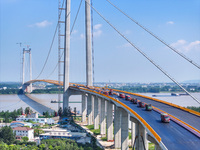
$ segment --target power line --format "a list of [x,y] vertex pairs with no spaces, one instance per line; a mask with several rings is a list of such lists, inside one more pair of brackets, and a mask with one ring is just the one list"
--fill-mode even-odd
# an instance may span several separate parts
[[176,53],[189,62],[195,66],[199,69],[200,69],[200,65],[199,65],[195,62],[180,52],[173,47],[168,44],[163,40],[149,30],[145,27],[132,18],[120,9],[115,5],[108,0],[105,0],[108,2],[122,13],[131,20],[147,32],[161,42]]
[[92,6],[88,3],[87,3],[98,15],[112,27],[115,31],[129,43],[139,52],[147,59],[156,67],[170,79],[176,84],[189,95],[197,102],[200,104],[200,101],[197,99],[192,95],[182,86],[173,78],[165,71],[158,65],[149,57],[141,50],[137,47],[129,40],[118,30],[104,17]]

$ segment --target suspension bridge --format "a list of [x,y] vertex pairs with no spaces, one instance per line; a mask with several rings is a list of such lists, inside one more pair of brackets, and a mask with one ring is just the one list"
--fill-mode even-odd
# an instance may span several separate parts
[[[94,128],[98,129],[100,124],[100,133],[102,137],[107,136],[107,141],[114,141],[114,147],[124,150],[129,148],[128,142],[129,134],[129,121],[131,121],[131,135],[132,133],[131,145],[137,150],[141,150],[148,149],[148,141],[150,141],[156,145],[156,149],[170,150],[181,149],[179,150],[199,149],[200,145],[200,113],[190,110],[180,106],[157,99],[137,94],[124,91],[114,90],[115,93],[122,93],[138,99],[146,103],[153,105],[153,111],[146,111],[131,102],[117,96],[117,94],[107,95],[99,91],[99,87],[93,86],[94,76],[94,67],[92,31],[92,26],[91,13],[96,12],[106,23],[143,56],[167,77],[176,84],[194,100],[198,103],[200,103],[200,101],[189,92],[161,67],[123,34],[100,13],[92,4],[89,0],[85,0],[86,30],[86,85],[82,85],[69,82],[69,66],[70,60],[69,56],[70,48],[70,35],[74,27],[70,28],[70,14],[71,10],[70,5],[70,0],[66,0],[59,4],[59,19],[62,11],[65,11],[65,21],[59,20],[56,29],[56,30],[60,36],[60,23],[65,23],[65,32],[64,36],[65,42],[63,49],[59,44],[59,52],[58,63],[56,67],[60,68],[61,57],[64,56],[64,60],[63,83],[60,77],[61,69],[58,69],[59,79],[57,82],[56,80],[38,79],[43,72],[51,50],[50,50],[44,65],[40,73],[35,80],[24,82],[23,86],[23,90],[27,92],[32,92],[32,83],[39,82],[45,82],[64,87],[63,96],[63,110],[69,107],[69,97],[72,95],[82,95],[82,122],[87,122],[88,125],[94,124]],[[200,66],[195,62],[181,53],[173,47],[135,20],[110,1],[105,0],[110,4],[128,18],[148,33],[192,65],[200,70]],[[171,123],[162,123],[160,120],[160,113],[168,113],[171,119]],[[60,52],[61,48],[65,51]],[[105,91],[110,89],[102,89]],[[82,0],[81,0],[80,5],[82,4]],[[77,12],[78,15],[79,10]]]

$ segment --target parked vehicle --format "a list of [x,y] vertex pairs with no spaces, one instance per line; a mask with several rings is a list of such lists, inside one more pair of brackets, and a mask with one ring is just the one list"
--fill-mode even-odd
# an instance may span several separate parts
[[110,89],[109,94],[109,95],[113,95],[113,89]]
[[125,98],[125,94],[121,93],[119,95],[120,98]]
[[108,91],[105,91],[102,93],[108,96],[109,95]]
[[125,101],[126,100],[130,101],[131,99],[130,95],[126,95],[125,97]]
[[138,102],[139,107],[140,107],[144,108],[146,104],[145,102],[140,102],[142,101]]
[[138,101],[137,98],[133,98],[132,97],[131,102],[133,102],[133,104],[137,104]]
[[161,121],[167,123],[171,122],[170,121],[170,118],[168,114],[166,113],[162,113],[161,116]]
[[151,104],[146,104],[146,106],[145,106],[147,111],[152,111],[152,109],[153,109]]

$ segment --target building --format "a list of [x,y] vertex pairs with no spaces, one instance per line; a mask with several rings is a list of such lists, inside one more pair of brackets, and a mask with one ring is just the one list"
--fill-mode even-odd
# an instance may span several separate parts
[[17,133],[16,134],[16,138],[17,140],[21,140],[21,138],[26,136],[27,137],[29,138],[29,142],[30,141],[34,140],[34,129],[32,129],[28,127],[15,127],[17,128],[13,128],[13,132]]
[[29,121],[30,120],[34,122],[45,124],[54,124],[55,123],[53,119],[51,118],[25,118],[19,117],[21,118],[16,118],[16,121]]
[[39,115],[36,111],[35,113],[28,114],[27,117],[28,118],[38,118],[38,114]]
[[56,129],[58,130],[52,129],[43,129],[44,133],[45,132],[44,134],[40,134],[40,136],[39,136],[41,140],[43,139],[47,139],[62,138],[67,138],[75,140],[77,140],[81,138],[86,137],[86,133],[76,132],[72,132],[65,129],[66,130],[62,129]]
[[32,127],[32,123],[20,121],[13,121],[10,123],[10,127],[13,128],[18,127],[22,127],[27,126]]

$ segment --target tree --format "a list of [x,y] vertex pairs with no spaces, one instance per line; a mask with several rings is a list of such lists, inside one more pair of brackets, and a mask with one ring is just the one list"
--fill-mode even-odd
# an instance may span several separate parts
[[26,142],[30,139],[26,136],[25,136],[21,138],[23,139],[22,140],[25,142]]
[[10,127],[6,126],[4,128],[3,126],[0,130],[0,140],[1,138],[3,142],[9,144],[7,145],[13,144],[13,143],[15,139],[15,133],[13,133],[13,131],[11,127],[9,126]]
[[25,114],[30,114],[30,107],[26,107],[25,110]]
[[60,107],[58,111],[59,116],[61,117],[62,113],[62,108]]

